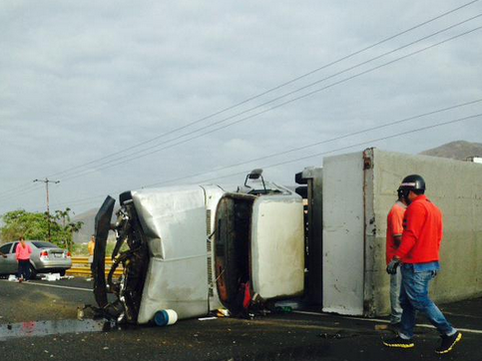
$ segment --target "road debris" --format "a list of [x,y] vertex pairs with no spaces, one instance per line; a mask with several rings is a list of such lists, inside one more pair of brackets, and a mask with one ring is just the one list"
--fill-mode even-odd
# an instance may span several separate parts
[[347,333],[343,330],[339,330],[338,332],[332,333],[322,333],[318,335],[320,337],[326,339],[341,339],[357,337],[358,335],[359,334],[351,333]]

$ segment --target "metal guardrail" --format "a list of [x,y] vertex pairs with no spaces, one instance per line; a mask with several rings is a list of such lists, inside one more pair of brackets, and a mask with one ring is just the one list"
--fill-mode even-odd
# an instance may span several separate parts
[[[76,256],[72,258],[72,267],[65,273],[68,275],[75,275],[87,277],[90,277],[91,275],[90,265],[88,261],[89,257],[83,256]],[[106,270],[105,274],[106,278],[112,266],[113,262],[109,257],[105,259]],[[119,266],[114,273],[115,276],[119,276],[122,274],[123,270],[122,266]]]

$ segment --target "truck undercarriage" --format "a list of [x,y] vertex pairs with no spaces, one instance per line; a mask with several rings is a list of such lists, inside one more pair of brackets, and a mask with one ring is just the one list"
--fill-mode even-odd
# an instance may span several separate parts
[[[93,270],[94,276],[94,292],[97,303],[108,318],[115,318],[118,322],[136,323],[149,260],[149,255],[147,243],[143,236],[140,224],[129,192],[121,194],[122,206],[117,212],[117,221],[113,227],[110,223],[113,211],[114,200],[108,196],[101,208],[100,215],[103,219],[95,222],[100,226],[96,234],[96,244]],[[116,244],[111,256],[113,263],[106,280],[104,276],[105,272],[105,254],[108,231],[112,228],[116,235]],[[118,279],[114,278],[115,271],[121,264],[124,272]],[[113,302],[108,302],[107,293],[113,293],[117,299]],[[121,248],[125,243],[128,249],[121,252]]]

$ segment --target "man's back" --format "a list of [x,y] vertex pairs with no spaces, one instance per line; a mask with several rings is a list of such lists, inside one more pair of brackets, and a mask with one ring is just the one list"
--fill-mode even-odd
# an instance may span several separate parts
[[438,207],[433,204],[425,195],[421,195],[414,200],[407,209],[404,219],[404,231],[402,237],[402,243],[397,253],[404,263],[423,263],[439,261],[439,251],[443,233],[443,229],[442,214]]

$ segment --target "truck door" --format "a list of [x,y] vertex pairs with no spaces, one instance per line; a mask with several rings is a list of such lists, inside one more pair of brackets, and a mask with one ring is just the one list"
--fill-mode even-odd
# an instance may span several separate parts
[[251,278],[250,269],[251,218],[252,212],[252,206],[256,197],[252,196],[235,194],[226,194],[219,202],[216,213],[216,227],[213,240],[214,244],[215,274],[216,284],[219,297],[222,304],[234,314],[242,312],[242,305],[246,286]]

